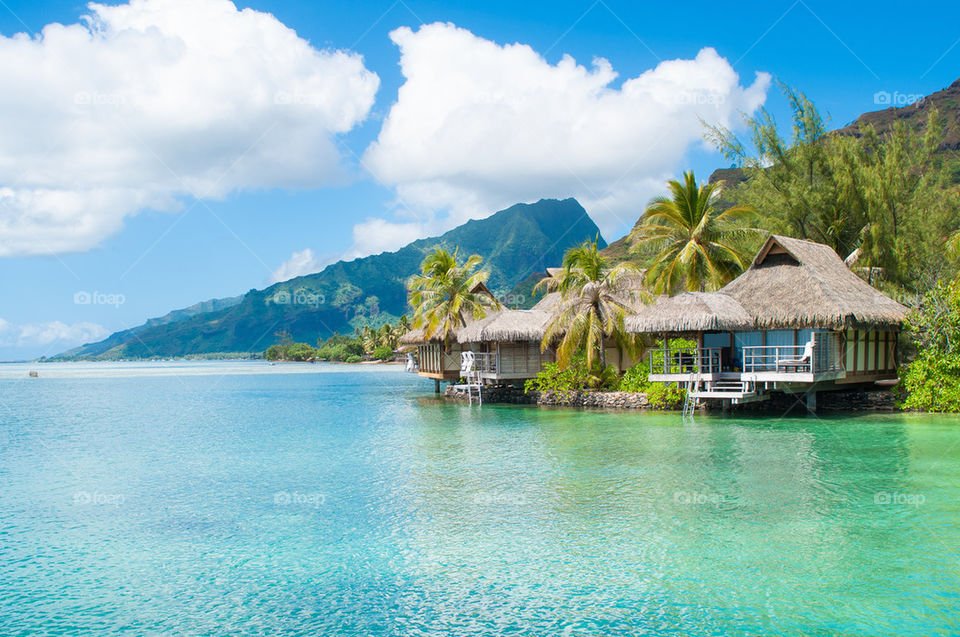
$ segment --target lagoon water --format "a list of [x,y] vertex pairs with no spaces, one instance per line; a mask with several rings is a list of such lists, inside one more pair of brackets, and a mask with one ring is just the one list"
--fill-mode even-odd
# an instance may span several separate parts
[[201,634],[381,635],[820,634],[956,634],[960,629],[960,419],[945,416],[873,415],[850,417],[701,417],[685,425],[678,414],[644,414],[445,404],[432,398],[432,383],[392,368],[320,365],[269,366],[263,363],[183,363],[140,365],[1,365],[0,373],[0,635]]

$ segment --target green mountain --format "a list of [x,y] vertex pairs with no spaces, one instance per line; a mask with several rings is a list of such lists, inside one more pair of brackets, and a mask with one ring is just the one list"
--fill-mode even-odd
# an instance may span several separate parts
[[188,307],[172,311],[161,317],[148,319],[144,324],[125,330],[113,333],[104,340],[94,343],[80,346],[57,355],[54,360],[65,360],[79,358],[93,358],[121,347],[126,343],[133,341],[141,334],[153,328],[166,325],[202,314],[217,311],[235,306],[242,302],[244,295],[239,295],[234,297],[212,299],[194,304]]
[[436,246],[459,250],[460,255],[479,254],[484,257],[483,267],[490,272],[488,287],[498,295],[508,295],[518,284],[560,262],[566,248],[599,235],[599,229],[580,204],[572,198],[564,200],[542,200],[533,204],[518,204],[481,220],[472,220],[438,237],[418,240],[397,251],[332,264],[319,273],[298,277],[233,299],[219,299],[171,313],[130,330],[118,332],[100,342],[84,345],[59,355],[56,359],[104,359],[178,356],[219,352],[260,352],[276,341],[275,333],[286,330],[294,340],[313,343],[336,332],[348,333],[365,324],[380,325],[408,312],[405,281],[416,272],[424,256]]

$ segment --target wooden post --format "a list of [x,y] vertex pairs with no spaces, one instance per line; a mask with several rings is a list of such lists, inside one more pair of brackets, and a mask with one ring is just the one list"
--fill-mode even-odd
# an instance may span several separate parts
[[439,395],[440,393],[440,380],[438,379],[434,379],[435,385],[435,394]]
[[668,340],[667,335],[665,332],[663,335],[663,355],[664,373],[669,373],[668,358],[668,345],[667,347]]
[[880,340],[879,338],[880,334],[879,330],[874,332],[874,342],[875,340],[874,349],[874,371],[879,371],[879,354]]
[[[702,331],[699,331],[697,338],[697,350],[696,355],[697,365],[697,369],[702,373],[704,372],[703,357],[704,349],[703,351],[704,336]],[[711,370],[708,370],[708,374]]]
[[855,374],[859,371],[860,367],[860,330],[853,330],[853,373]]

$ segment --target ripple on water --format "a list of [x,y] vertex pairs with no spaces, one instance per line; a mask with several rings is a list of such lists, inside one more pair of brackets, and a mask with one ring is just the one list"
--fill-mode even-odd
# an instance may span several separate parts
[[945,417],[886,416],[789,420],[699,418],[683,426],[675,414],[623,414],[497,406],[469,407],[420,399],[431,387],[403,373],[332,370],[328,373],[212,373],[209,367],[169,377],[151,372],[125,378],[43,378],[28,382],[0,380],[5,405],[0,431],[0,634],[405,634],[816,634],[949,633],[960,594],[956,568],[960,515],[956,501],[960,423]]

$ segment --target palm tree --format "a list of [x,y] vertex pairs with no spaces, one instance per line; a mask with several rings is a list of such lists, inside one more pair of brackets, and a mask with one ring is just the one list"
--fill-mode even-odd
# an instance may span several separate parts
[[372,352],[377,346],[376,332],[368,325],[365,325],[360,331],[360,336],[361,344],[365,352]]
[[585,350],[588,369],[602,371],[606,366],[604,341],[611,337],[619,347],[633,354],[638,349],[639,339],[634,335],[628,334],[624,327],[624,319],[636,294],[624,285],[629,275],[639,278],[642,273],[635,265],[625,262],[612,267],[607,259],[600,254],[595,240],[588,240],[564,253],[563,270],[558,274],[541,280],[537,287],[545,286],[550,292],[559,292],[561,297],[554,309],[554,317],[548,325],[540,347],[545,350],[558,338],[557,361],[561,368],[567,367],[577,352]]
[[628,240],[635,245],[647,244],[659,251],[645,276],[656,293],[674,294],[684,288],[689,291],[718,289],[741,273],[749,263],[749,251],[743,246],[752,235],[758,235],[763,231],[746,225],[756,213],[753,209],[745,206],[734,206],[721,212],[717,210],[717,200],[720,193],[719,182],[697,185],[693,171],[683,173],[683,182],[672,180],[667,183],[673,197],[657,197],[650,203]]
[[414,309],[413,327],[423,329],[425,339],[441,338],[447,347],[453,331],[465,325],[468,317],[478,319],[484,316],[487,309],[501,307],[496,300],[483,292],[474,292],[475,288],[489,277],[486,271],[475,271],[482,262],[480,255],[471,255],[461,266],[457,262],[457,250],[452,254],[442,248],[437,248],[426,256],[421,265],[421,273],[412,277],[409,282],[410,302]]

